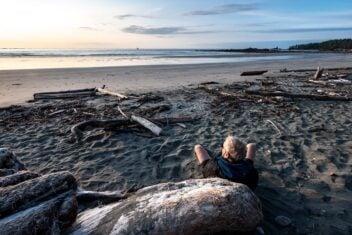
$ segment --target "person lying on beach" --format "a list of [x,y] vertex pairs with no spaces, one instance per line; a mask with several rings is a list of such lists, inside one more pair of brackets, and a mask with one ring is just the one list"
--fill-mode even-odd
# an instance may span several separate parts
[[255,144],[251,143],[247,144],[247,146],[241,141],[237,138],[233,136],[228,136],[225,140],[222,147],[221,152],[221,156],[216,157],[215,159],[211,158],[205,148],[198,144],[194,148],[195,154],[201,166],[204,177],[218,177],[227,179],[234,182],[241,183],[245,184],[253,190],[255,189],[258,183],[258,174],[257,170],[253,167],[255,155]]

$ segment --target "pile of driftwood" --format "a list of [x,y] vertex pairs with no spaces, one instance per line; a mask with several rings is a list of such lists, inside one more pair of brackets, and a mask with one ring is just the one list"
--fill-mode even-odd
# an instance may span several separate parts
[[[0,234],[59,234],[63,232],[77,234],[196,234],[240,231],[242,232],[253,231],[261,221],[263,217],[260,201],[248,187],[244,185],[230,182],[221,178],[188,180],[178,183],[165,183],[144,188],[137,191],[124,194],[120,192],[93,192],[80,189],[74,176],[68,172],[61,172],[44,175],[40,175],[26,170],[14,154],[5,149],[0,149]],[[91,209],[82,208],[79,213],[79,205],[97,200],[99,205],[108,204],[108,205]]]
[[[280,71],[282,73],[290,73],[294,72],[298,73],[307,72],[316,72],[312,75],[304,76],[304,80],[294,80],[295,76],[291,82],[293,84],[301,82],[306,83],[306,87],[314,88],[307,91],[310,93],[300,91],[302,92],[297,92],[289,91],[289,85],[283,84],[281,89],[277,88],[278,83],[284,83],[289,77],[285,78],[277,77],[274,79],[269,76],[260,80],[260,82],[249,82],[229,85],[224,87],[216,86],[210,86],[208,83],[199,87],[210,93],[229,99],[235,99],[241,102],[255,102],[263,98],[276,103],[286,99],[294,100],[301,99],[306,99],[322,101],[352,101],[352,94],[348,91],[351,89],[345,89],[337,88],[336,85],[352,85],[352,81],[346,78],[352,74],[351,72],[339,72],[347,70],[351,68],[333,68],[324,70],[323,68],[319,67],[315,70],[289,70],[285,69]],[[262,71],[246,71],[241,74],[242,76],[259,75],[266,71]],[[335,86],[335,92],[327,92],[325,93],[321,86],[329,86],[330,91],[331,89],[330,85]],[[311,87],[310,83],[318,84]],[[323,71],[329,71],[326,73]]]

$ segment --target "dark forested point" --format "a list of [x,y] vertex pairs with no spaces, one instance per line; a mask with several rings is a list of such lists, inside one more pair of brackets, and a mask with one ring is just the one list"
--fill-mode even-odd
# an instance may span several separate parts
[[318,43],[299,44],[299,45],[292,46],[288,49],[291,50],[311,50],[330,51],[351,51],[352,49],[352,39],[337,39],[335,40],[330,40]]

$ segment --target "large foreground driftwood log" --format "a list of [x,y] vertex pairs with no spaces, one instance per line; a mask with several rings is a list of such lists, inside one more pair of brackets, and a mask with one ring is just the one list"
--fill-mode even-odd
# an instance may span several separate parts
[[176,183],[165,183],[144,188],[122,201],[98,208],[87,210],[79,214],[76,222],[68,232],[75,234],[166,234],[170,235],[177,234],[206,234],[219,233],[223,231],[229,232],[242,231],[240,232],[253,231],[263,218],[260,201],[255,195],[247,186],[218,178],[213,178],[209,179],[194,179]]
[[325,101],[352,101],[352,97],[348,96],[333,96],[323,95],[303,94],[288,93],[282,92],[276,92],[258,91],[254,91],[246,90],[245,92],[248,94],[254,95],[265,96],[279,96],[293,98],[300,98],[316,100]]

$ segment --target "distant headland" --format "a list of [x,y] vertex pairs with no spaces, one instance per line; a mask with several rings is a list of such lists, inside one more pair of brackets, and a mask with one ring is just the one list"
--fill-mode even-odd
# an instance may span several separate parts
[[320,42],[315,43],[299,44],[292,46],[287,49],[282,49],[277,47],[275,48],[253,48],[251,47],[243,49],[203,49],[197,51],[202,51],[225,52],[230,52],[253,53],[277,53],[298,52],[296,53],[303,52],[301,53],[310,52],[352,52],[352,39],[336,39]]

